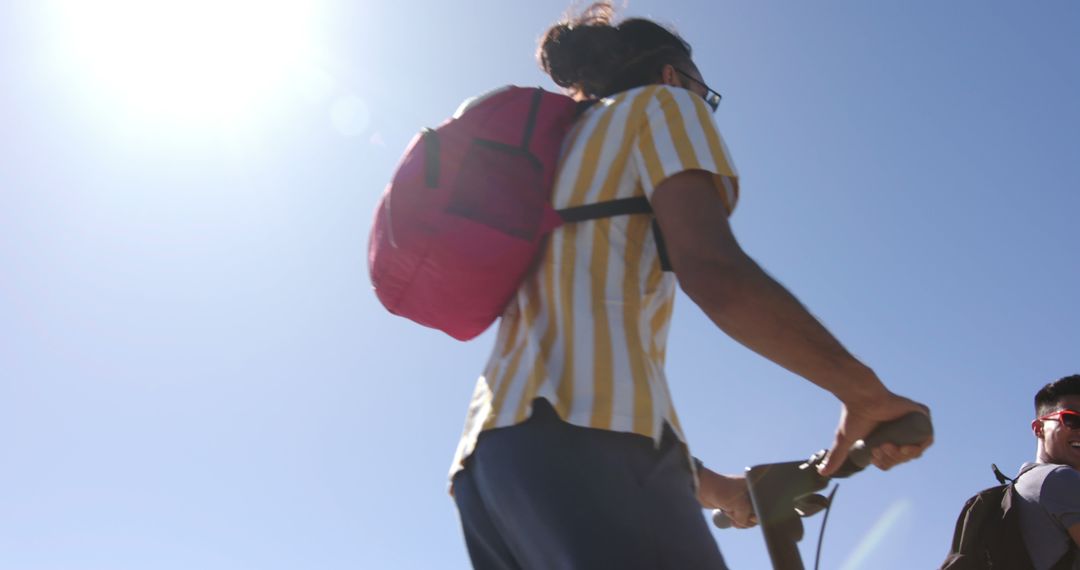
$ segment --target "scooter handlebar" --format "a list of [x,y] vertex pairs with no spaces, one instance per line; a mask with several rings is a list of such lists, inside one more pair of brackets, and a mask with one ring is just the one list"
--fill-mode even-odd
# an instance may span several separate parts
[[[882,424],[879,424],[865,440],[859,440],[853,445],[845,462],[831,477],[840,478],[847,477],[865,469],[872,461],[871,453],[872,449],[886,443],[892,443],[898,445],[918,445],[933,435],[932,425],[928,415],[918,412],[912,412],[902,417]],[[729,517],[722,511],[718,509],[713,511],[712,519],[715,526],[724,530],[733,526]],[[811,462],[820,462],[826,454],[822,452],[814,456]],[[823,487],[825,478],[821,478]]]

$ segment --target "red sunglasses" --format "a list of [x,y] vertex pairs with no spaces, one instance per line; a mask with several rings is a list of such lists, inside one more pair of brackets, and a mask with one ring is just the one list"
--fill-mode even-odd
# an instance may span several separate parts
[[1062,410],[1042,416],[1036,419],[1036,421],[1054,420],[1058,420],[1066,427],[1073,430],[1080,429],[1080,413],[1072,410]]

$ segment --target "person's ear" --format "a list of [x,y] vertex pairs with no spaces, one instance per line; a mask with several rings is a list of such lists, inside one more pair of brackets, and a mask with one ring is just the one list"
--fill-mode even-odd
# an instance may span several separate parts
[[1034,434],[1038,439],[1042,439],[1044,435],[1044,430],[1042,421],[1037,420],[1033,420],[1031,424],[1032,429]]
[[661,83],[666,85],[682,87],[679,75],[675,68],[672,64],[665,64],[661,71]]

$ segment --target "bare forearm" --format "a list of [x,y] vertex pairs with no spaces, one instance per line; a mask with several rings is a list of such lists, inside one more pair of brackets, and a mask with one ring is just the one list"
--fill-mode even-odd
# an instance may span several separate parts
[[829,391],[846,403],[873,397],[885,389],[871,370],[853,357],[827,329],[785,288],[769,275],[751,257],[741,254],[733,262],[722,265],[703,263],[680,274],[680,282],[684,290],[725,333],[752,350]]

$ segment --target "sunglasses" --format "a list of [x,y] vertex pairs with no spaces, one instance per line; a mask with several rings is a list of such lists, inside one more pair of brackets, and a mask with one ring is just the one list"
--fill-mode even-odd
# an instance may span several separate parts
[[1037,418],[1037,421],[1054,420],[1060,421],[1063,426],[1073,430],[1080,429],[1080,412],[1069,410],[1063,410],[1055,412]]
[[718,92],[712,89],[702,81],[697,79],[685,71],[675,68],[675,71],[691,81],[701,86],[707,91],[703,98],[715,114],[722,97]]

